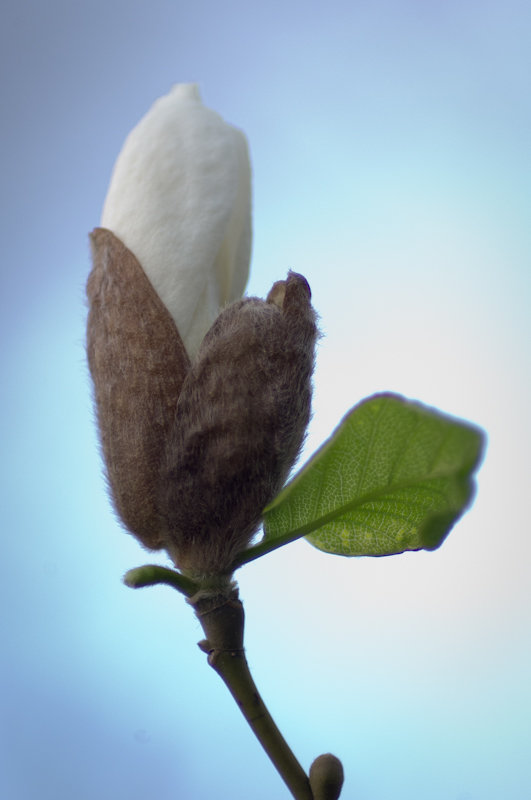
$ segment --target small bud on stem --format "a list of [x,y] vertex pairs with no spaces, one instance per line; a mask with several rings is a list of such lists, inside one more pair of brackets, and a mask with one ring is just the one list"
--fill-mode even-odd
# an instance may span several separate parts
[[309,778],[314,800],[337,800],[340,795],[344,780],[344,774],[343,767],[340,760],[335,756],[331,754],[323,754],[315,759],[310,768]]

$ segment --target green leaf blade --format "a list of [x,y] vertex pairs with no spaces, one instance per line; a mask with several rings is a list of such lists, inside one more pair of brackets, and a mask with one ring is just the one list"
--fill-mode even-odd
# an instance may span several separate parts
[[437,548],[469,505],[474,495],[473,472],[480,462],[483,446],[483,434],[475,427],[395,395],[385,394],[368,398],[349,412],[331,437],[277,497],[264,513],[264,542],[289,541],[303,535],[316,547],[326,552],[349,556],[361,555],[382,556],[412,550]]

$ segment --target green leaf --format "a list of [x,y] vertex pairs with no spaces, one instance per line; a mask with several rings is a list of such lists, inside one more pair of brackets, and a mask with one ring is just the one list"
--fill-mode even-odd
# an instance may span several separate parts
[[396,395],[382,393],[365,400],[349,412],[333,434],[264,511],[264,539],[256,547],[258,555],[304,535],[312,545],[326,552],[347,556],[381,556],[421,549],[431,550],[439,547],[453,526],[469,505],[474,495],[475,485],[472,475],[481,460],[484,440],[482,432],[469,424]]

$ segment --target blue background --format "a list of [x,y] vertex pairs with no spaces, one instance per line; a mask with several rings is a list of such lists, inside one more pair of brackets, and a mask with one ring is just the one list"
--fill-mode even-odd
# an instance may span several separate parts
[[3,0],[0,25],[2,225],[1,357],[2,527],[0,701],[0,796],[9,800],[145,800],[268,799],[289,796],[196,644],[202,632],[181,596],[164,587],[134,592],[120,583],[126,569],[153,559],[119,528],[106,498],[84,354],[84,285],[89,269],[87,232],[98,224],[112,166],[126,135],[151,104],[176,81],[198,81],[205,102],[248,134],[254,171],[254,250],[249,292],[261,295],[291,267],[308,276],[324,335],[319,346],[314,409],[305,455],[322,443],[348,408],[374,391],[393,390],[484,426],[490,439],[476,502],[439,551],[378,560],[328,557],[301,540],[244,568],[238,576],[247,614],[248,657],[264,699],[305,767],[321,752],[332,751],[344,760],[346,781],[342,798],[361,800],[527,800],[531,795],[531,621],[529,505],[529,382],[531,213],[531,13],[529,3],[456,0],[445,2],[223,2]]

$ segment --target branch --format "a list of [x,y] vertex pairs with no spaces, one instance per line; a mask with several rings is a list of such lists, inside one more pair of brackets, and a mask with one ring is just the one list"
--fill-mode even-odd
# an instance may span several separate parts
[[331,754],[320,755],[313,763],[308,777],[286,742],[268,711],[253,681],[245,656],[243,644],[244,632],[244,613],[236,585],[224,579],[213,582],[209,588],[206,584],[199,585],[179,572],[156,565],[146,565],[128,571],[124,577],[125,584],[134,588],[166,583],[186,595],[189,603],[193,606],[207,638],[199,643],[200,648],[208,654],[208,662],[223,680],[255,735],[287,786],[295,800],[338,800],[343,782],[343,769],[340,761]]
[[199,644],[202,650],[208,653],[208,662],[223,680],[255,735],[289,789],[295,800],[314,800],[308,777],[286,742],[269,713],[253,681],[245,656],[243,647],[244,613],[236,588],[229,597],[218,595],[200,599],[193,604],[207,639]]

